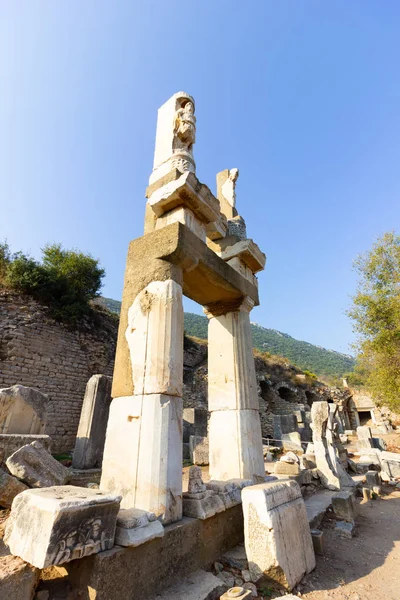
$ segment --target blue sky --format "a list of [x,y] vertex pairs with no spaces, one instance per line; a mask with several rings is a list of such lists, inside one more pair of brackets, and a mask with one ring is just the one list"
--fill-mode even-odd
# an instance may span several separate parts
[[234,2],[204,0],[200,2],[99,0],[1,2],[0,6],[0,239],[7,238],[13,250],[26,250],[37,258],[44,243],[59,241],[67,248],[77,248],[99,258],[107,273],[103,295],[120,299],[128,241],[142,234],[145,202],[144,193],[152,167],[157,108],[175,92],[183,89],[196,99],[197,137],[195,152],[198,178],[214,189],[216,172],[238,166],[237,207],[247,223],[248,233],[267,254],[267,268],[259,277],[261,306],[253,310],[252,321],[329,348],[347,352],[353,337],[345,312],[356,285],[352,262],[358,253],[367,250],[379,234],[397,228],[400,215],[400,35],[400,4],[395,1],[290,0]]

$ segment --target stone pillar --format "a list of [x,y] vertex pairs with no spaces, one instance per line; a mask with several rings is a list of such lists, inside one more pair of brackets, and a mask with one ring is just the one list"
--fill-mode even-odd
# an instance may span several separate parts
[[211,307],[206,308],[206,313],[209,318],[208,337],[208,406],[211,413],[209,425],[210,469],[210,479],[216,480],[241,479],[250,479],[255,475],[265,475],[262,447],[261,425],[259,416],[257,388],[249,314],[254,302],[246,297],[236,309],[223,313]]
[[133,395],[114,398],[111,404],[104,455],[101,489],[122,494],[121,508],[136,508],[155,513],[165,525],[182,518],[182,401],[183,357],[183,321],[182,286],[172,280],[150,282],[137,296],[128,310],[128,321],[125,336],[129,349],[133,383]]
[[87,384],[80,419],[73,457],[72,466],[77,469],[88,469],[101,467],[104,447],[106,430],[111,399],[111,390],[112,378],[105,375],[98,374],[91,377]]

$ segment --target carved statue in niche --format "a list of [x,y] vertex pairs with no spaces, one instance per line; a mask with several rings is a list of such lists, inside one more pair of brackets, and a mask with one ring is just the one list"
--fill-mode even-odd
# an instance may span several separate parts
[[196,124],[196,118],[194,115],[194,104],[189,100],[183,107],[177,110],[175,119],[174,136],[174,150],[186,150],[190,152],[192,151],[192,147],[195,142]]
[[235,208],[236,202],[236,183],[239,176],[239,171],[236,167],[232,169],[230,169],[228,178],[222,186],[221,190],[224,197],[231,206]]

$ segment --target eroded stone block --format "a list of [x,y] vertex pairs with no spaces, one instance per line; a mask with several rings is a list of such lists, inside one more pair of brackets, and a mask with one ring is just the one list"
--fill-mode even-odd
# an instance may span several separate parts
[[10,517],[6,526],[4,540],[13,554],[39,568],[60,564],[113,548],[117,515],[121,498],[115,495],[109,495],[97,490],[67,486],[56,486],[47,488],[26,490],[17,496],[13,503]]
[[17,556],[8,555],[0,557],[0,598],[6,600],[32,600],[36,587],[39,583],[40,571]]
[[223,501],[215,491],[207,489],[202,480],[201,468],[197,466],[192,466],[189,471],[189,477],[188,492],[183,494],[183,512],[184,516],[202,519],[206,519],[226,509]]
[[332,507],[334,512],[336,516],[350,523],[354,522],[356,514],[356,506],[354,496],[351,492],[347,491],[343,491],[336,494],[332,496]]
[[161,523],[157,520],[156,515],[143,510],[132,508],[134,509],[121,509],[117,517],[117,523],[115,537],[115,544],[126,547],[135,547],[153,539],[164,536],[164,528]]
[[261,579],[264,575],[278,582],[290,590],[308,573],[315,567],[315,559],[311,535],[304,502],[299,485],[293,481],[282,481],[263,484],[245,488],[242,493],[246,552],[253,581]]
[[16,477],[32,487],[47,487],[66,484],[70,475],[70,471],[50,455],[40,442],[35,441],[23,447],[14,453],[7,459],[6,464],[10,472]]
[[288,463],[284,461],[279,461],[275,463],[274,472],[275,474],[294,475],[298,475],[300,472],[300,468],[298,464],[296,463]]
[[202,437],[197,435],[195,436],[190,436],[190,456],[192,464],[198,465],[205,466],[209,464],[209,442],[208,437]]

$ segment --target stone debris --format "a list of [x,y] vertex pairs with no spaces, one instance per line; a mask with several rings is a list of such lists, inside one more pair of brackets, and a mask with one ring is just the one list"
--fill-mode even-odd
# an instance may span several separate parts
[[227,586],[220,578],[215,576],[211,573],[203,570],[198,570],[185,577],[181,578],[178,583],[169,587],[155,596],[150,600],[217,600],[227,590]]
[[188,492],[183,494],[183,515],[201,519],[207,519],[215,514],[225,510],[224,502],[216,492],[207,488],[203,482],[201,468],[198,466],[192,466],[189,471],[189,475]]
[[0,466],[4,468],[6,467],[6,461],[11,455],[22,447],[35,441],[40,442],[50,454],[52,440],[49,435],[39,434],[12,434],[0,434]]
[[13,476],[0,469],[0,506],[6,508],[10,508],[15,497],[20,493],[29,488],[23,483]]
[[40,570],[27,563],[17,556],[8,555],[0,557],[0,598],[3,600],[31,600],[33,597],[40,578]]
[[26,490],[18,495],[13,502],[11,514],[6,524],[4,540],[12,553],[40,569],[52,565],[58,565],[79,558],[113,548],[117,515],[121,498],[114,495],[107,495],[101,491],[71,486],[56,486],[47,488]]
[[304,503],[299,485],[293,481],[280,481],[244,488],[242,495],[246,553],[252,578],[255,582],[265,575],[276,581],[290,590],[299,582],[305,574],[311,572],[315,565],[315,558],[312,540]]
[[83,402],[78,430],[73,454],[72,467],[76,469],[91,469],[101,467],[103,455],[107,423],[111,399],[111,390],[112,378],[108,376],[100,374],[96,374],[91,377],[87,383]]
[[353,493],[349,491],[343,491],[333,495],[332,500],[332,507],[335,515],[339,518],[351,523],[355,522],[356,512],[356,507],[355,498]]
[[16,477],[31,487],[38,488],[64,485],[68,480],[70,475],[70,471],[50,455],[40,442],[35,441],[17,450],[7,459],[6,464],[10,472]]
[[143,510],[132,508],[134,509],[121,509],[117,517],[117,523],[115,535],[115,544],[125,547],[135,547],[153,539],[164,536],[164,528],[161,523],[157,520],[156,515]]
[[230,588],[234,586],[235,584],[235,578],[233,574],[229,572],[225,571],[221,571],[217,576],[224,584]]
[[245,589],[236,583],[235,587],[231,588],[221,596],[220,595],[220,600],[234,600],[232,599],[241,600],[249,600],[252,596],[252,592]]
[[335,529],[341,536],[345,538],[350,539],[352,538],[354,533],[355,527],[354,523],[349,522],[345,521],[340,521],[336,523]]

